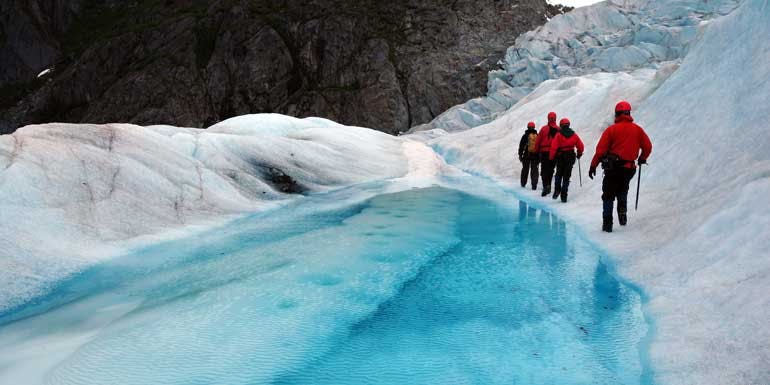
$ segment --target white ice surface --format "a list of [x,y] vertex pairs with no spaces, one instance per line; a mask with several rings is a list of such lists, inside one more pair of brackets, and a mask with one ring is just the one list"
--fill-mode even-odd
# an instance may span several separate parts
[[[657,327],[650,353],[659,384],[770,385],[770,236],[770,172],[770,40],[770,3],[766,0],[746,0],[736,11],[707,23],[679,66],[675,63],[653,70],[593,74],[547,81],[494,122],[460,133],[424,132],[411,136],[428,142],[445,155],[447,160],[461,168],[508,182],[525,197],[552,207],[556,212],[581,225],[590,236],[617,256],[620,273],[642,285],[649,297],[649,308]],[[631,212],[628,228],[617,226],[613,234],[601,233],[601,171],[594,182],[585,177],[600,132],[611,122],[614,103],[626,98],[636,106],[634,117],[650,136],[654,146],[649,166],[643,169],[639,212]],[[588,147],[582,165],[584,187],[580,188],[576,164],[568,204],[555,203],[530,190],[518,190],[520,166],[516,157],[517,143],[529,119],[543,124],[548,110],[570,119]],[[718,1],[704,4],[722,10]],[[634,200],[636,178],[629,199]]]
[[114,256],[132,245],[180,235],[180,231],[196,231],[208,224],[219,223],[235,215],[273,207],[297,196],[279,192],[268,180],[270,174],[285,173],[310,192],[371,181],[437,172],[439,159],[421,143],[410,142],[368,129],[344,126],[324,119],[298,119],[277,115],[250,115],[230,119],[205,130],[164,126],[142,127],[124,124],[90,125],[49,124],[23,127],[11,135],[0,136],[0,306],[0,310],[40,293],[46,285],[103,258]]

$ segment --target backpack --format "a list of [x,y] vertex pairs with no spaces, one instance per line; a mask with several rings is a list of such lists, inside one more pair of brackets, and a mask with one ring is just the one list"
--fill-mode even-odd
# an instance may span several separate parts
[[535,153],[536,151],[536,142],[538,134],[534,133],[530,133],[527,138],[527,149],[529,153]]

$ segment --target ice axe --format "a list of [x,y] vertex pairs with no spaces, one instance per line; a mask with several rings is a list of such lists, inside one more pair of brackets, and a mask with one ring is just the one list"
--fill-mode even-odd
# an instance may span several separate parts
[[580,186],[582,189],[582,171],[581,167],[580,158],[577,159],[578,163],[579,175]]
[[639,165],[639,172],[637,186],[636,196],[635,211],[638,211],[639,195],[640,183],[642,167],[643,163],[642,163],[640,164]]

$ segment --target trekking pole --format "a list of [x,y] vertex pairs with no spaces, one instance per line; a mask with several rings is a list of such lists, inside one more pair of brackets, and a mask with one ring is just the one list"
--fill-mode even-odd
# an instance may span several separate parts
[[578,158],[579,174],[580,187],[582,188],[582,173],[581,169],[580,158]]
[[639,172],[637,186],[636,196],[635,211],[638,211],[639,193],[640,186],[641,172],[642,168],[642,164],[639,164]]

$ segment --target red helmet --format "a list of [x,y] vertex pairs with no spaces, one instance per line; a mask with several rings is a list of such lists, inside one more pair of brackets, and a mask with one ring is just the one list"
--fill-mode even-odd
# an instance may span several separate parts
[[555,112],[549,112],[547,116],[549,122],[555,122],[557,118],[557,116]]
[[631,110],[631,104],[626,101],[621,101],[616,105],[615,110],[615,112],[630,112]]
[[536,126],[535,122],[530,121],[529,123],[528,121],[527,127],[530,128],[535,128]]
[[565,126],[569,127],[570,126],[570,122],[569,119],[565,118],[564,118],[560,120],[559,125],[561,126]]

